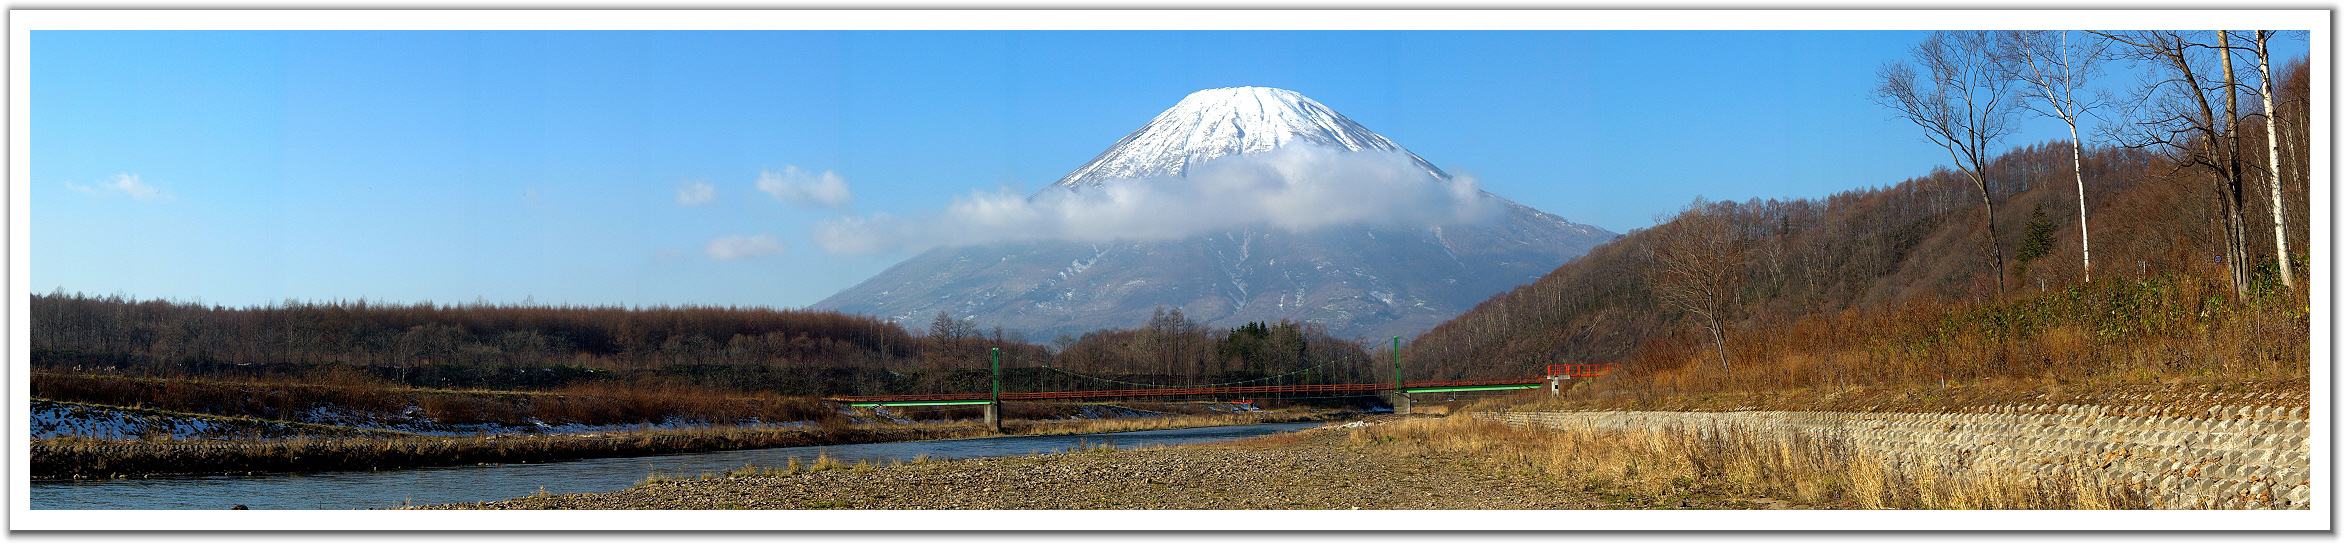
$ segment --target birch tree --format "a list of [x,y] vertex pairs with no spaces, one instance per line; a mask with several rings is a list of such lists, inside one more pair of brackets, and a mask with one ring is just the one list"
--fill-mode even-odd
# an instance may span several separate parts
[[2107,42],[2098,40],[2077,43],[2069,41],[2069,31],[2009,31],[2002,33],[2002,53],[2008,57],[2003,64],[2022,85],[2018,92],[2023,106],[2040,114],[2059,118],[2066,124],[2071,136],[2071,158],[2077,190],[2078,225],[2081,235],[2082,268],[2084,281],[2091,282],[2091,251],[2086,193],[2081,160],[2082,143],[2078,127],[2080,118],[2098,105],[2098,101],[2082,97],[2079,93],[2097,73],[2100,61],[2104,58]]
[[1994,282],[1997,299],[2005,293],[2005,261],[1995,221],[1993,182],[1984,169],[1990,157],[1990,146],[2014,129],[2012,81],[1996,62],[1993,35],[1988,31],[1938,31],[1911,50],[1924,75],[1902,60],[1881,67],[1874,99],[1922,129],[1926,138],[1947,150],[1956,168],[1978,193],[1984,208],[1983,218],[1995,276]]
[[1710,333],[1717,350],[1721,371],[1730,377],[1731,369],[1727,354],[1724,327],[1744,279],[1743,269],[1746,265],[1746,243],[1736,235],[1730,203],[1714,203],[1698,198],[1672,218],[1662,218],[1661,224],[1653,228],[1653,240],[1646,250],[1653,263],[1647,279],[1654,295],[1664,303],[1700,318],[1702,326]]
[[2281,188],[2282,179],[2280,163],[2277,109],[2270,66],[2271,56],[2269,45],[2274,31],[2258,30],[2253,32],[2254,47],[2252,51],[2256,57],[2260,74],[2260,90],[2265,118],[2264,124],[2268,159],[2268,165],[2266,178],[2270,197],[2274,246],[2279,260],[2278,268],[2282,284],[2289,289],[2294,289],[2286,232],[2285,211]]
[[[2185,31],[2157,30],[2121,33],[2097,33],[2125,47],[2127,57],[2155,66],[2157,75],[2144,84],[2136,102],[2128,106],[2131,122],[2116,129],[2126,146],[2163,148],[2179,164],[2204,168],[2215,175],[2217,195],[2221,205],[2225,258],[2234,293],[2243,295],[2247,287],[2246,248],[2240,177],[2242,173],[2234,140],[2236,120],[2233,94],[2225,115],[2217,115],[2209,92],[2234,93],[2235,79],[2228,68],[2229,58],[2226,33],[2216,31],[2220,44],[2205,44],[2201,34]],[[2225,78],[2214,81],[2202,64],[2207,53],[2219,56],[2225,67]]]

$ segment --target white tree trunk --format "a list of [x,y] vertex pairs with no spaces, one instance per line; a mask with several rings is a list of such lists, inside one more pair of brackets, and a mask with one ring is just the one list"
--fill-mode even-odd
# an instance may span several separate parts
[[2059,41],[2056,46],[2040,41],[2040,35],[2021,32],[2007,34],[2016,38],[2013,46],[2026,62],[2026,71],[2020,76],[2041,91],[2037,97],[2050,112],[2066,123],[2071,139],[2071,159],[2077,186],[2078,224],[2081,235],[2083,280],[2091,282],[2091,263],[2087,200],[2081,162],[2081,141],[2078,128],[2079,118],[2090,105],[2076,98],[2076,92],[2097,53],[2087,53],[2085,59],[2080,60],[2072,56],[2073,48],[2067,41],[2067,31],[2059,31]]
[[2075,171],[2075,177],[2078,190],[2078,208],[2079,220],[2078,224],[2082,241],[2082,258],[2083,278],[2086,283],[2091,282],[2091,255],[2089,242],[2088,213],[2085,201],[2085,189],[2080,156],[2081,142],[2077,132],[2076,121],[2070,117],[2067,121],[2071,136],[2071,156]]
[[2271,212],[2275,246],[2279,260],[2279,272],[2283,285],[2290,289],[2294,287],[2286,235],[2284,205],[2282,196],[2276,110],[2269,63],[2269,38],[2271,31],[2256,31],[2256,51],[2262,76],[2260,89],[2266,118],[2265,126],[2269,163],[2267,179],[2271,201]]

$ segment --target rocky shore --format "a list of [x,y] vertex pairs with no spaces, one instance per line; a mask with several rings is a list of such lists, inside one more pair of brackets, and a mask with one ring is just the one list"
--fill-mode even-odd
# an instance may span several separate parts
[[1749,508],[1750,502],[1696,499],[1678,504],[1641,504],[1620,501],[1527,474],[1501,474],[1467,457],[1416,454],[1396,455],[1376,445],[1353,442],[1345,429],[1322,429],[1245,441],[1138,450],[1091,450],[1054,454],[763,473],[656,482],[609,493],[534,496],[481,503],[431,506],[438,509],[1316,509],[1574,509],[1636,507]]

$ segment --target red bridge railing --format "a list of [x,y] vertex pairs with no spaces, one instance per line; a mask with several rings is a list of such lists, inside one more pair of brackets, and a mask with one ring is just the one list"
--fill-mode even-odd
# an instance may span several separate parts
[[1612,363],[1598,363],[1594,364],[1553,364],[1547,366],[1546,376],[1568,376],[1572,378],[1579,378],[1601,376],[1605,375],[1616,369],[1616,365]]
[[[1002,392],[1000,399],[1005,400],[1044,400],[1131,397],[1250,394],[1263,393],[1344,392],[1369,392],[1395,389],[1391,383],[1193,387],[1041,392]],[[831,400],[847,402],[948,401],[959,400],[986,400],[991,398],[990,393],[955,393],[947,394],[836,396]],[[1442,387],[1537,384],[1546,382],[1543,378],[1515,378],[1405,382],[1403,389]]]

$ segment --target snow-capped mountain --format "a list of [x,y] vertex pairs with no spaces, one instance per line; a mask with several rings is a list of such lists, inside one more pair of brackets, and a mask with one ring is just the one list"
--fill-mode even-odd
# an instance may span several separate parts
[[1449,175],[1382,136],[1319,103],[1291,90],[1261,87],[1235,87],[1197,91],[1052,185],[1062,187],[1098,186],[1118,180],[1182,176],[1193,166],[1226,156],[1263,153],[1289,144],[1302,143],[1352,151],[1376,150],[1406,153],[1417,165],[1440,179]]
[[[1141,325],[1157,307],[1180,308],[1191,317],[1220,328],[1281,319],[1316,322],[1343,339],[1417,334],[1493,296],[1533,280],[1616,235],[1483,193],[1500,210],[1491,221],[1425,226],[1363,225],[1292,231],[1260,225],[1172,240],[1093,242],[1031,242],[932,249],[816,304],[815,308],[878,316],[920,331],[939,312],[1021,332],[1035,341],[1104,328],[1126,328]],[[1123,180],[1179,178],[1216,159],[1259,154],[1297,144],[1342,150],[1399,153],[1437,180],[1449,180],[1447,173],[1366,127],[1294,91],[1240,86],[1195,92],[1045,190],[1097,191]]]

